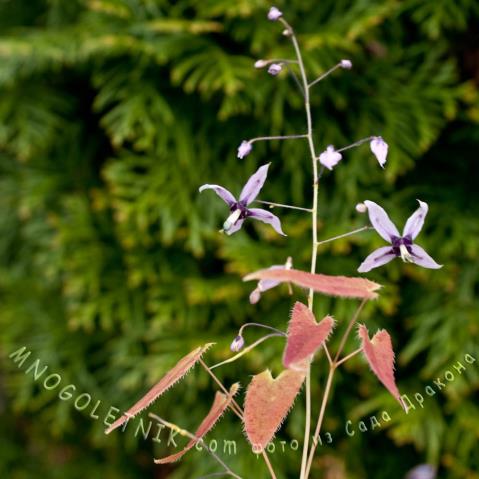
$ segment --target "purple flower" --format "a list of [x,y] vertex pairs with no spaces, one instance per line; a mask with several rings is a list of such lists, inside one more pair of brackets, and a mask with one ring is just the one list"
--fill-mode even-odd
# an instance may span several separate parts
[[432,466],[427,464],[423,464],[414,468],[410,471],[406,477],[406,479],[436,479],[436,469]]
[[233,352],[239,352],[244,346],[244,339],[241,335],[237,335],[231,344],[230,346],[230,350]]
[[252,150],[252,144],[248,141],[242,141],[242,142],[238,148],[237,155],[238,159],[242,159],[249,154]]
[[333,146],[329,145],[326,150],[322,153],[320,154],[319,159],[320,163],[324,166],[330,170],[342,159],[342,155],[340,153],[336,152]]
[[379,137],[373,137],[370,143],[370,147],[372,152],[377,159],[382,168],[386,162],[388,151],[388,144],[384,141],[382,137],[378,136]]
[[282,230],[280,221],[278,217],[266,210],[257,208],[248,208],[248,205],[253,202],[258,195],[263,186],[267,176],[269,163],[260,167],[248,180],[242,190],[238,201],[229,191],[221,186],[208,184],[203,185],[198,189],[201,192],[207,189],[213,189],[218,196],[230,207],[230,214],[224,223],[223,230],[226,234],[231,235],[240,229],[245,219],[250,217],[271,225],[279,234],[286,236]]
[[268,69],[268,73],[273,76],[275,76],[279,74],[282,70],[282,68],[283,68],[281,64],[274,63],[270,65]]
[[426,268],[437,269],[442,267],[429,256],[424,249],[412,242],[417,237],[423,226],[426,215],[428,211],[428,205],[424,202],[418,200],[420,206],[408,219],[404,228],[402,235],[400,235],[396,227],[392,222],[383,208],[371,201],[367,200],[364,203],[368,210],[368,214],[372,225],[379,235],[391,244],[391,246],[382,247],[370,254],[358,268],[358,272],[364,273],[389,262],[396,257],[400,257],[405,262],[413,263]]
[[282,12],[277,8],[273,6],[274,7],[271,7],[267,15],[267,18],[272,21],[276,21],[282,16]]
[[340,64],[341,68],[346,69],[351,69],[352,67],[352,63],[351,61],[347,59],[344,59],[340,61]]
[[[250,293],[249,299],[251,304],[255,304],[259,302],[262,293],[266,291],[275,287],[281,283],[281,281],[274,280],[270,279],[265,279],[259,281],[256,288]],[[284,265],[274,265],[267,269],[277,270],[278,269],[287,269],[287,270],[292,268],[292,259],[293,258],[289,257]]]

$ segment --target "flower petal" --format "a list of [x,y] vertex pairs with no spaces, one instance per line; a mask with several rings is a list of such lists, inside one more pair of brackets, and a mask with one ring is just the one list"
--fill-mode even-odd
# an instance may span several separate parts
[[273,6],[274,7],[271,7],[268,13],[267,18],[271,21],[277,21],[282,15],[282,13],[278,8]]
[[264,184],[265,180],[266,180],[269,166],[269,162],[268,164],[262,166],[250,177],[245,185],[242,190],[240,196],[240,201],[247,205],[251,203],[256,198]]
[[324,166],[330,170],[332,170],[335,165],[342,159],[342,155],[336,151],[332,145],[329,145],[325,151],[320,154],[319,159],[320,163]]
[[389,262],[397,256],[392,252],[392,248],[390,246],[386,246],[377,249],[368,256],[358,268],[358,272],[365,273],[373,269],[383,265]]
[[277,76],[282,70],[283,69],[282,64],[281,64],[274,63],[270,65],[268,69],[268,73],[273,76]]
[[281,224],[279,218],[267,210],[255,208],[252,208],[248,210],[251,217],[259,220],[263,222],[271,225],[275,230],[275,231],[284,236],[288,236],[282,231]]
[[221,186],[212,184],[203,184],[199,189],[200,193],[205,190],[209,189],[213,189],[218,196],[224,201],[228,204],[229,207],[236,203],[236,200],[232,193],[228,191],[228,190]]
[[401,237],[396,227],[392,222],[384,209],[380,206],[374,202],[367,200],[366,199],[363,203],[367,206],[369,218],[374,228],[382,238],[391,243],[393,237]]
[[418,200],[420,207],[411,215],[407,221],[403,231],[403,237],[410,236],[413,241],[416,238],[423,227],[424,221],[428,211],[428,204],[419,200]]
[[370,148],[372,152],[375,156],[379,163],[382,168],[386,162],[388,151],[388,144],[384,141],[382,137],[373,137],[370,143]]
[[409,471],[409,472],[405,479],[436,479],[436,469],[432,466],[428,464],[424,464],[417,466]]
[[431,269],[437,269],[442,268],[443,265],[438,264],[433,258],[429,256],[423,248],[415,244],[411,246],[412,255],[414,263],[420,266]]
[[238,219],[235,224],[230,227],[229,229],[224,231],[228,236],[236,232],[241,228],[244,221],[244,219]]

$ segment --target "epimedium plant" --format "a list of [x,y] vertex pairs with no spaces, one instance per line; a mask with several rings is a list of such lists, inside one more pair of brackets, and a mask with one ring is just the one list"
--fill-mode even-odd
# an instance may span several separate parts
[[[401,234],[382,207],[369,199],[355,206],[359,213],[368,213],[370,225],[322,241],[318,241],[318,193],[320,180],[326,170],[331,171],[343,160],[343,152],[368,143],[373,154],[383,169],[387,161],[388,145],[381,136],[370,136],[338,149],[329,144],[318,156],[310,102],[310,96],[315,85],[338,69],[352,69],[352,61],[344,59],[314,80],[309,80],[302,57],[300,45],[293,29],[278,8],[271,6],[267,18],[283,26],[283,35],[291,41],[295,54],[295,59],[259,59],[254,66],[259,69],[267,68],[267,72],[274,77],[286,69],[293,79],[303,99],[306,119],[306,132],[294,135],[258,137],[242,141],[238,149],[237,158],[242,159],[251,153],[255,142],[275,140],[305,140],[308,144],[312,169],[313,203],[310,208],[263,201],[256,199],[267,179],[269,163],[259,167],[246,182],[238,199],[225,187],[215,184],[205,184],[198,188],[200,192],[211,189],[226,203],[229,213],[220,232],[231,235],[239,231],[246,219],[251,218],[270,225],[279,234],[285,236],[280,218],[268,210],[249,206],[256,201],[272,208],[286,208],[308,213],[311,217],[311,263],[309,272],[294,269],[291,256],[283,265],[274,265],[247,275],[244,281],[257,280],[257,285],[250,295],[250,302],[255,305],[265,291],[285,282],[293,295],[292,285],[307,290],[307,305],[300,301],[295,301],[286,332],[261,323],[244,323],[229,347],[236,354],[220,363],[209,366],[202,357],[214,345],[210,343],[198,347],[184,357],[136,403],[107,429],[106,433],[127,425],[129,420],[149,406],[159,397],[181,379],[199,362],[219,387],[210,410],[195,432],[190,432],[154,414],[149,415],[165,426],[188,438],[189,442],[182,451],[154,461],[164,465],[178,460],[198,443],[222,466],[222,471],[214,474],[241,478],[202,440],[228,409],[238,416],[253,452],[262,456],[272,478],[277,478],[266,448],[287,416],[304,385],[306,413],[302,454],[298,462],[300,479],[307,479],[310,474],[335,374],[338,368],[355,355],[362,353],[374,374],[404,409],[394,375],[394,354],[390,334],[385,330],[380,330],[371,337],[365,324],[358,324],[361,313],[366,303],[377,298],[381,285],[361,277],[333,276],[317,273],[318,245],[373,228],[389,244],[372,252],[358,268],[358,273],[365,273],[396,258],[427,268],[436,269],[442,267],[414,241],[422,229],[429,206],[418,199],[419,207],[408,219]],[[283,370],[275,379],[268,369],[254,376],[246,389],[243,408],[236,399],[240,387],[238,382],[226,388],[213,371],[235,361],[273,336],[284,339]],[[336,326],[336,320],[328,315],[318,321],[312,312],[316,293],[361,301],[343,332],[336,352],[328,348],[328,340]],[[323,391],[315,427],[312,434],[312,420],[311,373],[314,357],[322,350],[329,366],[329,371]],[[244,330],[250,326],[267,329],[269,333],[245,348]],[[358,333],[359,347],[348,355],[342,354],[355,326]]]

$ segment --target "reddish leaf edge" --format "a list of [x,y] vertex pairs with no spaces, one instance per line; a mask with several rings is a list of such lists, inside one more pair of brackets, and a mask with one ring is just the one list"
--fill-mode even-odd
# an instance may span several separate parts
[[216,392],[214,400],[210,410],[196,430],[194,436],[182,450],[176,453],[160,459],[154,459],[154,464],[165,464],[175,462],[180,459],[209,433],[219,421],[233,400],[234,397],[240,389],[240,383],[234,383],[231,387],[227,395],[220,391]]
[[[148,407],[157,399],[178,382],[185,377],[201,358],[206,351],[216,343],[208,343],[203,346],[200,346],[181,358],[157,383],[119,418],[114,422],[105,430],[105,434],[110,434],[111,432],[124,424]],[[168,381],[166,379],[170,373],[176,369],[183,361],[187,362],[186,363],[184,372]],[[188,363],[188,359],[192,360]]]
[[327,275],[318,273],[314,274],[296,269],[282,270],[263,269],[246,275],[242,281],[269,279],[292,283],[304,288],[311,288],[315,291],[327,295],[347,298],[370,299],[377,299],[378,295],[377,291],[383,286],[365,278]]
[[[252,445],[252,449],[255,454],[261,454],[266,448],[270,441],[272,441],[280,429],[293,408],[298,397],[303,389],[306,376],[306,369],[302,370],[295,370],[287,368],[281,371],[281,373],[274,377],[270,369],[268,369],[254,376],[253,379],[258,376],[265,374],[273,381],[277,381],[282,374],[295,374],[301,379],[300,384],[296,393],[287,410],[277,425],[270,439],[264,444],[254,443],[247,430],[246,419],[247,410],[246,403],[244,412],[245,414],[243,421],[243,432],[248,442]],[[252,379],[246,391],[246,396],[248,396],[248,391],[253,381]]]
[[383,381],[380,376],[371,363],[368,358],[364,349],[364,339],[361,334],[361,330],[364,333],[366,338],[371,344],[374,347],[373,341],[376,336],[380,334],[386,334],[390,337],[389,332],[385,329],[378,329],[371,338],[369,335],[369,332],[365,324],[358,324],[357,331],[358,338],[361,343],[362,353],[371,370],[376,377],[386,389],[398,402],[403,409],[407,412],[407,407],[403,400],[402,400],[400,392],[396,384],[396,381],[394,373],[396,369],[395,360],[395,353],[392,347],[393,360],[393,364],[392,366],[394,382],[395,391],[390,389]]
[[[296,301],[291,310],[287,333],[287,342],[283,352],[283,357],[282,361],[285,368],[301,372],[306,372],[309,365],[312,361],[315,354],[321,349],[331,336],[337,323],[333,316],[329,315],[324,316],[321,321],[317,322],[315,315],[306,305],[298,301]],[[290,339],[292,333],[291,329],[292,329],[291,325],[294,313],[299,314],[303,312],[310,315],[310,318],[318,327],[323,321],[331,325],[327,335],[316,349],[312,353],[294,361],[286,361],[286,356]]]

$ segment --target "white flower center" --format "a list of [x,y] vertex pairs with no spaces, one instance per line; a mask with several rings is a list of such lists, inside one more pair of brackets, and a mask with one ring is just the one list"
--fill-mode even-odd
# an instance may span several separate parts
[[224,223],[223,228],[223,229],[226,233],[238,220],[241,214],[241,210],[240,209],[236,209],[233,213],[231,213]]
[[413,263],[414,261],[413,257],[412,256],[407,249],[407,247],[403,244],[399,246],[401,258],[403,261],[404,262]]

